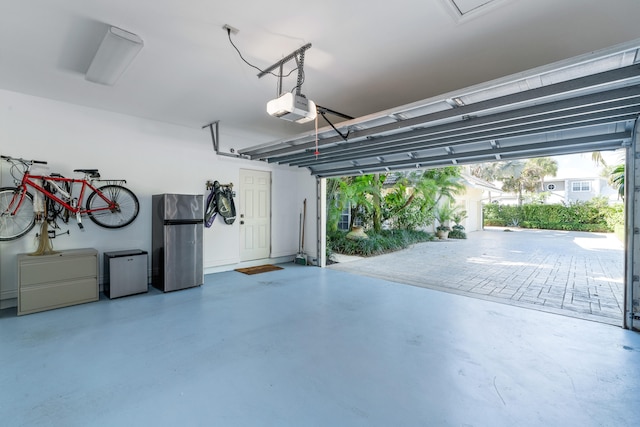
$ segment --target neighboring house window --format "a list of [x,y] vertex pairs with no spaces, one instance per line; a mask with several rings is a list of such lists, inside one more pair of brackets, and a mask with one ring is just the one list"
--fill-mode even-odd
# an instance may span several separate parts
[[591,182],[587,181],[574,181],[576,182],[572,182],[572,191],[575,192],[587,192],[591,191]]
[[547,187],[548,190],[555,190],[556,187],[555,184],[548,184]]
[[350,211],[347,207],[346,209],[342,211],[340,219],[338,223],[338,229],[341,230],[345,231],[349,230],[350,216]]
[[[351,219],[351,215],[350,204],[344,208],[341,214],[338,224],[338,230],[349,231],[350,229],[349,227]],[[358,226],[362,226],[363,224],[362,220],[357,217],[354,225]]]

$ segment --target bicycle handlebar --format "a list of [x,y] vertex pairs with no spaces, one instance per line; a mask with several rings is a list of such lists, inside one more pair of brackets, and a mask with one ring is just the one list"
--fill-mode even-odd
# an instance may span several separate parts
[[28,160],[20,158],[16,158],[8,156],[0,155],[0,158],[9,161],[17,161],[26,164],[47,164],[47,161],[32,160]]

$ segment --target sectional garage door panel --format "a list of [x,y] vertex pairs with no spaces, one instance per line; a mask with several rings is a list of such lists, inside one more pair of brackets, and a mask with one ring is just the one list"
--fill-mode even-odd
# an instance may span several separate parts
[[623,45],[458,91],[334,125],[312,132],[258,146],[240,150],[240,154],[251,159],[305,168],[318,177],[342,176],[418,168],[425,168],[598,150],[611,150],[630,145],[635,121],[640,113],[640,65],[636,62],[640,41]]

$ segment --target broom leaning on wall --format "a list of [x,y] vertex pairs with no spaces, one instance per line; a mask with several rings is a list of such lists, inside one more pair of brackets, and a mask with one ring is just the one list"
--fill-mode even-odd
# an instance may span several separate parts
[[297,264],[303,265],[307,265],[307,258],[304,252],[304,236],[306,216],[306,197],[303,202],[303,211],[300,215],[299,238],[299,249],[294,261]]

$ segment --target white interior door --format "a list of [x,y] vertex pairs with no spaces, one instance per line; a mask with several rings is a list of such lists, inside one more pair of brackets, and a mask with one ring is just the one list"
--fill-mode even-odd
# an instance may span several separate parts
[[240,198],[239,202],[240,238],[240,261],[248,261],[270,257],[271,241],[270,237],[271,215],[270,197],[271,183],[271,172],[240,169]]

